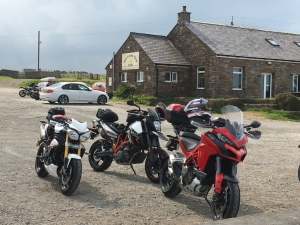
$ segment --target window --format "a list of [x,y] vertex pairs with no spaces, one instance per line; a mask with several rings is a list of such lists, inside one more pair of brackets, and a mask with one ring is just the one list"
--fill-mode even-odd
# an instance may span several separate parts
[[137,82],[143,82],[144,80],[144,73],[139,71],[138,73],[137,71]]
[[127,82],[127,73],[121,73],[121,82]]
[[242,79],[243,71],[242,67],[233,67],[233,90],[242,90]]
[[79,90],[85,91],[89,91],[89,88],[84,85],[80,84],[78,84]]
[[177,72],[166,72],[165,77],[165,82],[177,82]]
[[271,38],[266,38],[267,41],[274,46],[279,46],[279,44],[277,44],[277,42]]
[[298,92],[299,81],[298,76],[297,74],[292,74],[290,77],[290,91],[293,92]]
[[197,89],[204,89],[205,73],[205,68],[203,67],[198,67],[197,70]]

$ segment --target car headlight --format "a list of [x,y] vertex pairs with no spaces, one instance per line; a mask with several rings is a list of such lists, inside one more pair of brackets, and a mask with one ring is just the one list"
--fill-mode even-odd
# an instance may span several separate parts
[[161,125],[160,121],[154,121],[154,125],[157,131],[161,131]]
[[74,140],[78,140],[79,136],[77,132],[74,130],[69,129],[68,131],[68,135],[70,139]]
[[84,142],[88,140],[90,138],[90,134],[91,133],[87,132],[81,135],[80,136],[80,141]]

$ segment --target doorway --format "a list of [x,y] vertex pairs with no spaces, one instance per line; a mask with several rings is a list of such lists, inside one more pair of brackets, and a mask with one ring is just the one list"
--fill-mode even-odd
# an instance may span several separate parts
[[272,74],[268,73],[263,73],[265,74],[261,74],[261,84],[260,97],[263,98],[271,98],[272,94]]

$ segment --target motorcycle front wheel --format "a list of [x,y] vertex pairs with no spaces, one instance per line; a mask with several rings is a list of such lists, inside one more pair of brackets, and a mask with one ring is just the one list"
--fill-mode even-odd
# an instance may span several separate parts
[[44,165],[43,153],[43,149],[45,145],[44,143],[41,143],[38,150],[36,157],[35,164],[35,170],[38,176],[41,177],[45,177],[49,174],[48,173],[45,168]]
[[155,162],[154,162],[152,166],[150,166],[150,162],[149,155],[147,155],[147,157],[145,161],[145,172],[149,180],[154,183],[159,183],[159,177],[160,171],[162,167],[163,156],[157,154],[157,158]]
[[61,171],[61,177],[60,175],[59,181],[61,192],[65,195],[70,195],[75,192],[80,182],[82,173],[82,163],[80,159],[71,159],[69,166],[65,175]]
[[166,160],[162,167],[161,171],[160,172],[160,185],[161,189],[165,196],[170,197],[174,197],[179,194],[182,190],[179,186],[178,181],[176,181],[173,179],[172,178],[172,174],[169,173],[168,166],[168,160]]
[[25,97],[26,95],[26,91],[25,90],[21,90],[20,92],[19,90],[19,96],[21,97]]
[[237,216],[240,204],[240,191],[238,183],[235,183],[227,180],[223,180],[221,192],[217,198],[215,194],[214,193],[213,199],[214,199],[211,204],[212,214],[213,220],[217,220],[235,217]]
[[103,152],[102,143],[101,141],[96,141],[91,147],[89,153],[88,159],[91,167],[96,171],[98,172],[102,172],[109,168],[113,160],[114,159],[110,156],[100,156],[102,157],[97,156],[97,153],[99,153]]

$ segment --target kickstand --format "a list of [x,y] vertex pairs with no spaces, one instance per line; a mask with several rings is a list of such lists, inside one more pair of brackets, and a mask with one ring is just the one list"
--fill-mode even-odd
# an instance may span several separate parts
[[136,176],[136,173],[131,163],[130,166]]
[[210,206],[211,206],[210,202],[208,200],[206,195],[204,195],[205,200],[206,200],[209,205]]

